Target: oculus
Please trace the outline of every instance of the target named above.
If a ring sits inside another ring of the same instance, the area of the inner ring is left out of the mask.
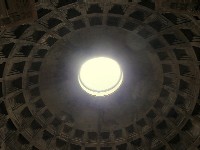
[[[82,89],[86,92],[91,95],[100,97],[107,96],[113,93],[118,90],[123,81],[123,73],[121,69],[119,64],[114,60],[110,58],[104,57],[96,57],[98,58],[93,58],[88,60],[84,63],[82,64],[78,77],[78,81]]]

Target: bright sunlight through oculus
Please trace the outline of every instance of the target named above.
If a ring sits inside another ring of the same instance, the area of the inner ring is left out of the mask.
[[[114,60],[109,58],[103,57],[97,57],[99,58],[94,58],[87,61],[81,66],[80,72],[78,78],[79,83],[83,90],[92,95],[97,96],[106,96],[111,94],[117,90],[120,86],[122,84],[123,78],[123,73],[118,63]]]

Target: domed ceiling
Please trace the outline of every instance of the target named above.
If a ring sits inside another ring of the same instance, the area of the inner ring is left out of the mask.
[[[156,150],[196,150],[200,149],[200,74],[199,70],[200,62],[200,16],[196,15],[170,12],[159,12],[155,10],[155,3],[150,1],[113,1],[93,0],[88,1],[64,0],[54,1],[43,3],[35,2],[38,18],[35,22],[0,30],[0,138],[1,150],[129,150],[147,150],[151,149]],[[124,76],[124,82],[118,91],[109,96],[101,98],[91,96],[83,91],[80,87],[77,79],[81,64],[91,57],[105,56],[115,59],[121,66]]]

